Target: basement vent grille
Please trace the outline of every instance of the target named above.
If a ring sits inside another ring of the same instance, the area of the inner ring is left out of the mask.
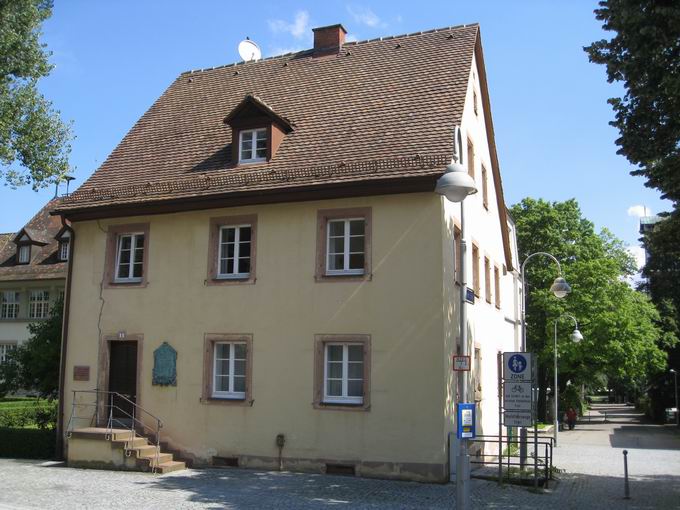
[[[326,474],[332,475],[355,476],[355,465],[339,464],[326,464]]]
[[[238,457],[224,457],[212,456],[212,465],[216,467],[239,467],[239,462]]]

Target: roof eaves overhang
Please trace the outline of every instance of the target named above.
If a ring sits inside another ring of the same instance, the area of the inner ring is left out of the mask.
[[[481,42],[481,33],[478,28],[475,46],[475,58],[480,84],[480,89],[483,106],[483,110],[492,169],[494,176],[494,184],[502,238],[506,263],[508,271],[512,271],[514,266],[507,222],[507,210],[505,202],[496,145],[491,110],[487,78]]]
[[[200,196],[152,201],[106,204],[65,209],[56,209],[49,214],[62,216],[72,222],[107,218],[161,214],[184,211],[234,207],[250,205],[310,201],[337,198],[420,192],[433,192],[436,181],[443,172],[434,172],[424,175],[356,181],[337,182],[311,186],[302,186],[249,191],[229,192]]]

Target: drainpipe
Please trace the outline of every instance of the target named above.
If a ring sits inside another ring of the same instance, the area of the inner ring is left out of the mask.
[[[283,434],[278,434],[276,437],[276,443],[279,449],[278,464],[278,469],[279,471],[283,471],[283,466],[282,451],[285,444],[285,435]]]
[[[66,360],[70,305],[70,298],[72,278],[72,272],[75,249],[75,233],[71,227],[67,225],[65,216],[61,215],[60,217],[63,226],[69,229],[70,233],[69,248],[69,254],[67,264],[67,273],[64,298],[63,310],[62,336],[60,361],[59,380],[58,405],[57,428],[55,454],[58,460],[64,460],[64,432],[63,428],[64,416],[64,390],[66,374]]]

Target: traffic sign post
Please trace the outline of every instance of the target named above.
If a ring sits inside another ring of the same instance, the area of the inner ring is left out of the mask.
[[[532,353],[520,352],[504,352],[501,363],[499,354],[499,408],[500,412],[498,429],[502,431],[502,426],[511,427],[534,427],[534,484],[537,485],[537,440],[536,413],[536,399],[534,390],[536,369],[535,364],[536,360]],[[499,455],[499,473],[502,473],[501,459]],[[526,448],[526,444],[520,444],[521,448]]]

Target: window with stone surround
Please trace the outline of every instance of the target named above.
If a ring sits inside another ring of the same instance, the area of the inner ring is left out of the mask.
[[[371,208],[351,208],[347,209],[323,210],[318,211],[317,226],[317,248],[316,275],[317,281],[328,281],[348,279],[365,280],[371,278]]]
[[[367,410],[370,404],[370,335],[317,335],[315,339],[314,404],[315,408],[323,408],[356,409]]]

